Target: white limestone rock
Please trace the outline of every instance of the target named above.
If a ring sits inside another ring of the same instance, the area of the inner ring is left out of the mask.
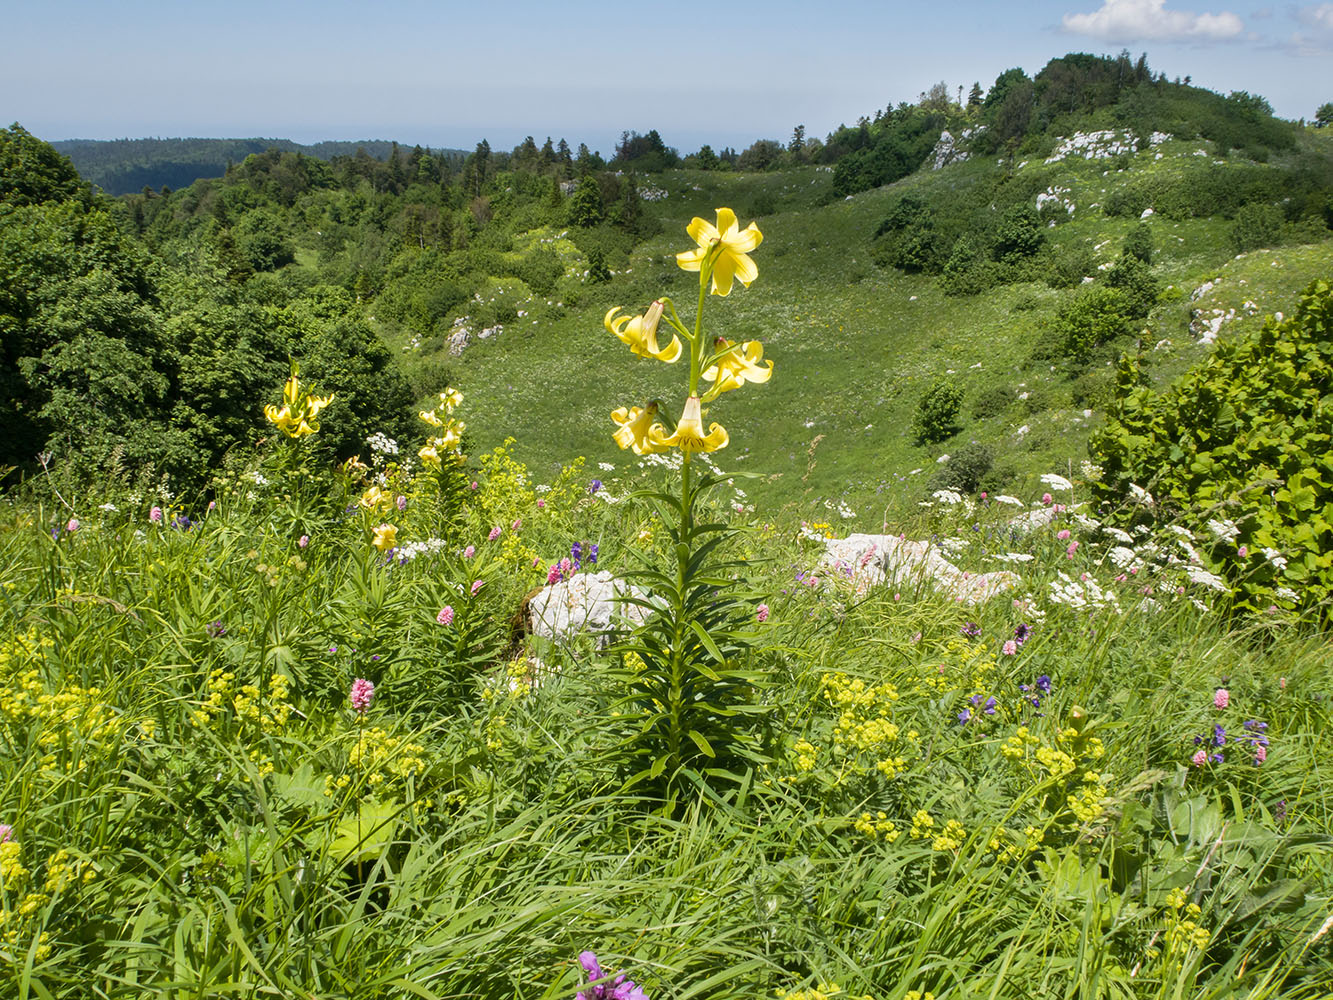
[[[609,641],[609,634],[614,628],[637,625],[644,620],[646,613],[642,606],[622,601],[625,595],[643,599],[644,592],[615,577],[608,570],[595,573],[579,572],[566,580],[544,587],[528,601],[526,611],[528,627],[533,635],[557,641],[571,638],[578,634],[593,635],[602,647]]]
[[[980,603],[1017,586],[1020,580],[1017,575],[1006,571],[976,574],[964,572],[944,557],[939,548],[928,542],[906,539],[893,535],[855,533],[843,539],[828,539],[819,565],[823,571],[848,582],[859,595],[873,587],[883,584],[914,586],[924,583],[969,603]]]

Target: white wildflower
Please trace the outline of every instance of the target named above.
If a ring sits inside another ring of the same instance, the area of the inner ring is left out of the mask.
[[[1200,567],[1191,565],[1186,567],[1185,573],[1193,583],[1199,584],[1220,592],[1228,592],[1229,588],[1225,581],[1220,577],[1207,571]]]
[[[1219,541],[1231,541],[1239,536],[1239,529],[1235,523],[1229,520],[1221,520],[1211,519],[1206,523],[1210,531]]]
[[[1072,491],[1072,483],[1067,479],[1057,474],[1047,473],[1040,477],[1042,483],[1054,490],[1063,491]]]

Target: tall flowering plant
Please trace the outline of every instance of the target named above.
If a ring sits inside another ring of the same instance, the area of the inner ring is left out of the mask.
[[[698,298],[692,326],[683,321],[670,297],[656,299],[641,316],[623,316],[619,306],[606,313],[604,326],[640,357],[685,367],[685,398],[674,420],[669,406],[658,400],[617,409],[611,413],[616,444],[639,455],[680,450],[680,491],[648,491],[640,495],[651,501],[668,526],[675,566],[646,565],[634,575],[649,596],[626,599],[641,605],[648,614],[622,646],[627,713],[637,726],[626,745],[635,768],[629,784],[648,782],[663,789],[669,810],[683,781],[697,786],[715,777],[741,775],[764,758],[754,728],[766,711],[759,698],[762,677],[745,662],[755,597],[737,581],[742,561],[724,558],[725,543],[738,531],[727,523],[701,519],[701,500],[726,477],[696,472],[692,457],[726,447],[731,439],[722,424],[704,420],[722,393],[770,380],[773,366],[757,341],[737,343],[707,334],[703,316],[709,293],[726,298],[737,282],[748,287],[759,271],[749,255],[763,239],[754,222],[742,230],[732,209],[720,208],[715,225],[696,217],[686,229],[697,246],[676,256],[680,268],[699,274]]]

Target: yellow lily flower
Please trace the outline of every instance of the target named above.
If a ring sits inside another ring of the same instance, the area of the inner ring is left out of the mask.
[[[435,410],[425,411],[419,411],[419,418],[432,426],[439,427],[442,423]]]
[[[739,229],[735,214],[730,208],[718,208],[717,213],[717,226],[713,225],[696,216],[687,227],[687,232],[699,245],[697,249],[676,254],[678,265],[686,271],[699,271],[707,257],[717,248],[713,258],[711,293],[723,296],[729,295],[734,278],[747,287],[758,275],[757,267],[747,255],[762,242],[762,234],[753,221],[744,231]]]
[[[396,535],[397,529],[394,525],[383,523],[374,530],[374,537],[371,544],[381,552],[385,552],[396,547]]]
[[[386,510],[393,505],[394,499],[377,485],[372,485],[363,494],[359,501],[360,506],[369,511]]]
[[[746,382],[759,384],[769,381],[773,368],[773,361],[768,361],[765,366],[760,364],[763,354],[762,345],[756,341],[746,342],[737,349],[735,343],[719,337],[715,342],[715,348],[719,353],[735,347],[702,373],[703,379],[717,383],[703,396],[705,401],[715,398],[723,392],[741,387]]]
[[[605,327],[630,347],[633,353],[640,356],[653,358],[669,363],[676,361],[682,353],[682,346],[678,338],[673,333],[671,344],[665,348],[659,349],[656,332],[664,307],[662,300],[655,300],[643,316],[616,316],[622,307],[617,306],[608,311],[604,319]]]
[[[456,407],[461,404],[463,398],[462,394],[452,387],[449,387],[439,394],[441,403],[444,407],[447,414],[452,414]]]
[[[466,426],[464,422],[450,419],[444,428],[443,436],[436,438],[434,444],[447,450],[456,451],[461,447],[463,433]]]
[[[441,458],[435,445],[432,442],[419,450],[418,454],[423,463],[431,468],[438,469],[441,467]]]
[[[651,454],[663,450],[654,446],[649,439],[649,433],[654,419],[658,411],[658,403],[652,402],[645,407],[619,408],[611,413],[611,419],[619,426],[612,436],[621,449],[632,449],[635,455]]]
[[[711,423],[708,434],[704,434],[701,412],[700,397],[692,395],[688,399],[674,433],[668,436],[662,424],[653,424],[649,432],[650,443],[657,448],[677,446],[686,452],[712,452],[726,446],[730,439],[721,424]]]
[[[280,408],[268,403],[264,408],[265,416],[271,423],[275,424],[280,431],[289,436],[294,436],[293,432],[299,425],[299,419],[293,418],[290,408],[286,405]]]

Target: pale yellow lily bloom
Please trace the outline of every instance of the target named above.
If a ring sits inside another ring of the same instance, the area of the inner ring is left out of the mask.
[[[442,422],[435,410],[425,411],[419,411],[419,418],[432,426],[438,427],[442,425]]]
[[[680,339],[673,334],[670,346],[658,349],[657,330],[665,304],[660,300],[655,300],[643,316],[616,316],[622,307],[613,307],[604,318],[604,326],[626,344],[634,354],[644,357],[653,358],[669,363],[676,361],[683,351]]]
[[[386,510],[394,504],[394,498],[376,485],[372,485],[363,494],[359,501],[360,506],[369,511]]]
[[[649,430],[649,441],[655,448],[678,447],[685,452],[712,452],[726,446],[730,440],[726,431],[720,424],[715,422],[710,425],[708,433],[704,433],[701,411],[701,399],[693,394],[688,399],[674,433],[668,436],[662,424],[654,424]]]
[[[315,433],[319,430],[318,414],[334,400],[332,393],[326,397],[313,397],[301,390],[297,376],[294,372],[284,385],[283,398],[285,403],[281,408],[266,404],[264,411],[266,418],[287,436],[297,438]]]
[[[434,444],[438,447],[442,447],[450,451],[456,451],[461,448],[462,436],[466,426],[464,422],[450,419],[444,427],[444,432],[442,436],[435,439]]]
[[[632,449],[635,455],[653,454],[661,450],[653,445],[649,439],[649,434],[653,421],[658,411],[658,404],[654,402],[643,408],[636,407],[626,408],[622,407],[612,412],[611,419],[619,426],[612,436],[621,449]]]
[[[729,295],[734,278],[747,287],[758,275],[757,267],[747,254],[757,248],[763,238],[754,221],[744,230],[739,230],[736,215],[730,208],[718,208],[716,227],[699,217],[694,217],[686,230],[698,245],[697,249],[676,254],[678,265],[686,271],[699,271],[706,257],[717,247],[712,266],[711,293],[723,296]]]
[[[735,347],[702,373],[703,379],[717,383],[703,395],[705,400],[710,400],[724,392],[739,388],[746,382],[760,384],[769,381],[773,368],[772,360],[762,365],[763,347],[758,341],[750,341],[738,346],[722,338],[715,340],[715,348],[719,353]]]
[[[447,414],[452,414],[455,409],[463,400],[463,395],[452,387],[449,387],[438,395]]]
[[[397,529],[394,525],[383,523],[374,530],[374,537],[371,544],[381,552],[385,552],[395,547]]]
[[[441,466],[441,459],[436,447],[433,442],[420,449],[418,455],[425,465],[438,470]]]

